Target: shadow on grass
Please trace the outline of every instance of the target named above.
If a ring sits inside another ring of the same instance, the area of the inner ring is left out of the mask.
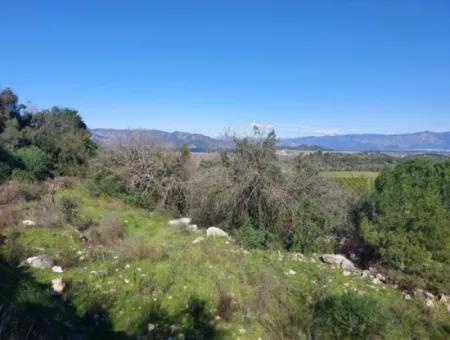
[[[130,334],[114,331],[107,311],[96,308],[82,316],[78,316],[71,302],[60,297],[51,295],[51,287],[37,282],[26,270],[9,263],[0,256],[0,339],[12,339],[16,340],[27,339],[71,339],[75,340],[94,339],[163,339],[173,338],[198,339],[226,338],[225,334],[221,334],[215,327],[213,315],[208,312],[205,301],[192,297],[185,310],[174,316],[170,316],[157,305],[151,307],[143,318],[144,322],[138,328],[140,334]]]

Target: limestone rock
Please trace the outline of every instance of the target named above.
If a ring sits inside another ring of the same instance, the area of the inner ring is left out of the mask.
[[[53,266],[52,269],[52,271],[58,273],[62,273],[63,271],[62,267],[60,266]]]
[[[22,223],[25,226],[34,226],[37,224],[32,220],[23,220]]]
[[[191,220],[191,218],[185,217],[177,219],[171,220],[167,223],[171,226],[182,226],[180,225],[188,226],[190,224]]]
[[[53,260],[50,256],[46,255],[39,255],[33,257],[27,258],[26,262],[32,267],[35,268],[42,269],[49,268],[53,266]]]
[[[227,237],[229,236],[228,233],[227,233],[221,229],[217,227],[209,227],[206,232],[206,236],[209,237]]]
[[[198,229],[197,225],[195,224],[190,224],[186,226],[186,230],[193,232],[197,231]]]
[[[64,278],[59,277],[59,278],[54,279],[50,282],[52,282],[52,286],[53,290],[56,294],[62,294],[62,293],[64,290],[66,285],[63,279]]]
[[[353,263],[344,256],[340,254],[325,254],[321,256],[322,261],[329,264],[335,265],[345,270],[354,270],[356,269]]]

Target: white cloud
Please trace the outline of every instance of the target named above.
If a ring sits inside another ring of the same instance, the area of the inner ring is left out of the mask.
[[[312,126],[299,125],[298,128],[297,133],[301,136],[318,136],[335,135],[342,134],[342,131],[339,129],[319,128],[311,127]]]

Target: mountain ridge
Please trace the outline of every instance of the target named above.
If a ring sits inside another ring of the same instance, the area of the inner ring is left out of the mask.
[[[395,134],[370,133],[321,136],[311,136],[288,138],[280,138],[278,148],[301,149],[330,149],[338,151],[377,151],[381,152],[396,151],[405,151],[450,152],[450,132],[421,131],[412,133]],[[212,151],[232,147],[232,143],[228,140],[207,136],[202,134],[178,131],[170,132],[153,129],[117,129],[99,128],[90,130],[93,136],[93,140],[102,145],[109,146],[124,144],[137,141],[144,144],[153,144],[167,147],[178,148],[185,143],[194,151]]]

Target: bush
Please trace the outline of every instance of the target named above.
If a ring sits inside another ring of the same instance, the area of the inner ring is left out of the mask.
[[[249,249],[258,248],[264,248],[267,246],[269,234],[263,230],[254,228],[252,225],[247,224],[237,230],[235,233],[236,240],[244,247]]]
[[[67,196],[62,196],[59,205],[60,205],[60,209],[63,217],[64,222],[71,224],[79,220],[80,215],[79,214],[79,206],[77,202],[72,198]]]
[[[106,218],[102,220],[97,227],[90,230],[88,235],[88,239],[95,244],[112,245],[122,239],[124,235],[124,230],[123,225],[119,218],[115,215],[111,215]]]
[[[20,178],[31,180],[40,180],[44,179],[50,175],[50,160],[48,155],[43,151],[39,148],[35,146],[30,146],[21,148],[15,151],[15,156],[22,165],[22,169],[15,171],[15,174]]]
[[[204,225],[224,225],[233,230],[247,226],[242,232],[236,232],[243,240],[247,239],[253,247],[256,241],[261,246],[262,235],[266,235],[264,244],[268,246],[273,241],[281,240],[286,249],[304,252],[325,251],[333,248],[332,239],[339,235],[347,224],[347,197],[338,185],[319,175],[318,171],[298,157],[295,169],[283,172],[276,154],[276,137],[273,132],[252,142],[235,140],[235,152],[223,154],[220,162],[198,170],[195,176],[189,183],[189,207],[194,218]],[[253,230],[247,227],[252,226]]]
[[[450,185],[450,161],[436,164],[425,160],[412,160],[385,171],[378,177],[375,183],[376,189],[372,197],[374,203],[373,210],[366,212],[366,217],[361,224],[362,233],[366,241],[377,250],[381,260],[384,264],[408,274],[424,278],[428,281],[429,286],[435,290],[448,291],[450,278],[447,270],[443,269],[450,264],[450,214],[448,192]]]
[[[385,337],[387,318],[383,313],[377,301],[373,298],[360,296],[354,293],[344,293],[346,294],[331,296],[323,299],[317,303],[314,313],[314,320],[313,331],[315,338],[326,339],[375,339]]]

